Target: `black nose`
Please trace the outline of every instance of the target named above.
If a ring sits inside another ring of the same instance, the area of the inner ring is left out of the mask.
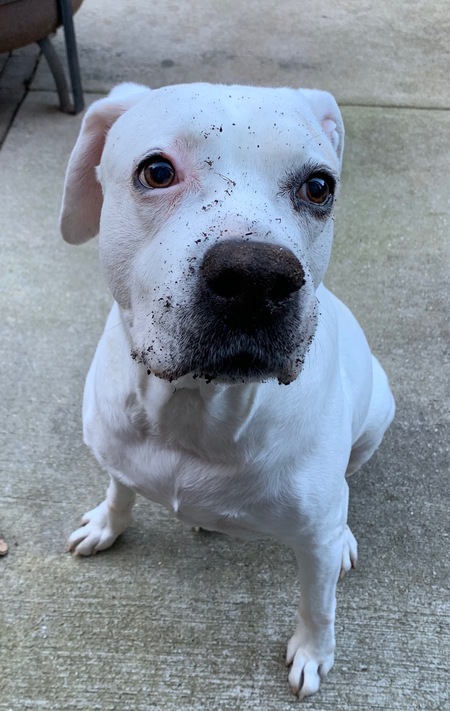
[[[244,242],[240,240],[228,240],[218,243],[208,250],[202,262],[202,273],[210,294],[226,308],[233,306],[252,309],[253,313],[262,311],[270,312],[295,294],[304,284],[304,271],[297,257],[288,249],[282,246],[260,242]]]

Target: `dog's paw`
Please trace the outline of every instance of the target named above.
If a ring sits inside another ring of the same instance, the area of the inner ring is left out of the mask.
[[[130,511],[122,513],[110,508],[105,500],[98,506],[84,515],[82,519],[82,526],[73,532],[69,538],[67,546],[69,551],[73,551],[75,555],[87,556],[92,555],[99,551],[104,550],[111,546],[119,535],[127,528],[131,521],[131,515]]]
[[[317,692],[322,681],[334,665],[334,643],[327,645],[315,645],[307,631],[298,627],[288,643],[286,658],[286,666],[292,665],[288,677],[290,686],[293,693],[299,696],[300,700]]]
[[[357,560],[357,542],[350,529],[349,526],[346,526],[342,551],[342,555],[340,577],[342,578],[346,572],[347,572],[352,568],[356,568]]]

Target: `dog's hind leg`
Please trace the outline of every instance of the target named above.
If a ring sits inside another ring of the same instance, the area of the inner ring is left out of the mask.
[[[379,446],[387,429],[392,421],[395,411],[395,402],[389,386],[387,377],[377,359],[373,356],[373,377],[372,396],[367,416],[362,431],[353,445],[347,469],[346,476],[353,474],[365,463],[370,459]]]
[[[68,541],[68,550],[73,551],[75,555],[89,556],[106,549],[112,545],[116,539],[128,526],[131,522],[131,513],[135,498],[135,493],[112,476],[107,490],[106,499],[98,506],[84,515],[82,519],[82,526],[72,533]]]

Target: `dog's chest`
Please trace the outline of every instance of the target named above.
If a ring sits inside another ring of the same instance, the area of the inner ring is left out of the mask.
[[[249,390],[245,398],[231,401],[229,393],[218,393],[216,398],[209,394],[206,401],[197,391],[179,391],[160,409],[157,420],[152,421],[146,440],[138,447],[128,449],[127,466],[120,468],[129,472],[129,483],[139,490],[141,494],[173,511],[183,522],[245,538],[272,532],[270,522],[273,515],[273,502],[281,499],[280,490],[289,487],[289,477],[282,477],[270,453],[270,433],[273,428],[269,427],[256,404],[256,392]]]
[[[285,484],[281,485],[274,471],[270,471],[261,463],[236,462],[230,463],[216,462],[210,454],[209,459],[180,448],[160,447],[150,441],[144,457],[139,455],[137,462],[134,454],[127,462],[133,466],[126,469],[129,473],[128,483],[147,498],[163,505],[185,524],[222,532],[243,538],[264,534],[273,535],[271,518],[278,519],[279,515],[272,509],[277,508],[273,502],[280,500],[279,494],[281,487],[286,488]]]

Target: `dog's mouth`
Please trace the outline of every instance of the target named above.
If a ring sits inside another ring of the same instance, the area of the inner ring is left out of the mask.
[[[161,367],[152,363],[148,350],[144,351],[133,350],[131,354],[133,359],[146,367],[148,375],[152,374],[161,379],[172,382],[189,375],[195,379],[199,378],[209,383],[226,384],[262,382],[276,377],[280,383],[288,384],[296,378],[302,367],[307,347],[301,349],[301,354],[281,353],[275,348],[265,349],[255,343],[247,343],[247,348],[234,349],[228,345],[212,349],[204,349],[200,348],[188,351],[190,355],[172,363],[172,367]]]
[[[157,356],[157,349],[150,347],[132,350],[131,356],[146,367],[148,373],[170,382],[176,381],[185,376],[202,379],[208,383],[226,384],[260,382],[276,378],[280,384],[288,384],[295,380],[299,374],[314,336],[317,322],[317,310],[315,305],[302,314],[302,309],[291,310],[290,318],[279,316],[263,329],[260,324],[241,328],[232,328],[222,319],[218,319],[204,311],[189,312],[180,320],[175,341],[162,358]]]
[[[226,384],[260,382],[276,379],[283,384],[288,384],[296,379],[303,365],[305,356],[314,335],[314,330],[297,339],[276,337],[273,333],[262,332],[257,335],[228,333],[226,338],[217,338],[217,333],[200,336],[196,335],[184,350],[174,372],[154,373],[167,380],[175,380],[186,375],[191,375],[194,379],[200,378],[208,383]]]

